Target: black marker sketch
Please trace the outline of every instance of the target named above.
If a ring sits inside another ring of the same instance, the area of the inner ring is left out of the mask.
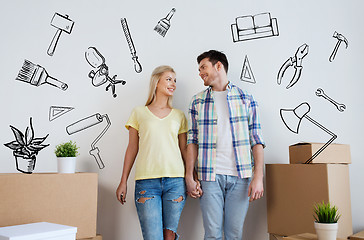
[[[233,40],[233,42],[236,42],[249,40],[268,37],[275,36],[279,36],[277,20],[276,18],[271,18],[270,13],[262,13],[252,16],[253,15],[245,16],[240,16],[235,19],[235,23],[231,24],[231,28]]]
[[[59,88],[64,91],[68,88],[67,84],[56,79],[48,75],[47,71],[41,66],[33,63],[28,60],[25,60],[21,70],[20,70],[16,79],[17,80],[29,83],[34,86],[39,86],[45,84],[49,84],[55,87]]]
[[[173,8],[172,9],[165,18],[162,18],[157,24],[154,29],[154,30],[162,36],[165,37],[166,34],[170,27],[170,21],[177,9]]]
[[[85,57],[87,62],[93,67],[96,68],[96,72],[92,70],[90,71],[88,75],[92,80],[92,84],[96,87],[102,85],[108,81],[109,83],[106,88],[107,92],[111,86],[112,94],[114,98],[118,96],[115,92],[115,85],[120,83],[125,86],[126,82],[127,81],[121,80],[116,80],[117,75],[114,75],[111,79],[109,76],[108,66],[105,63],[105,59],[98,50],[94,47],[89,47],[85,53]]]
[[[103,169],[105,166],[100,156],[99,151],[100,153],[99,148],[95,146],[97,142],[101,139],[108,129],[110,127],[111,123],[107,114],[103,115],[102,115],[98,113],[95,114],[80,120],[66,127],[66,132],[70,135],[81,131],[94,126],[100,123],[105,119],[107,123],[105,127],[95,140],[93,141],[91,145],[91,149],[89,152],[95,159],[100,169]]]
[[[280,111],[280,115],[282,120],[288,129],[294,133],[298,134],[300,124],[303,118],[305,118],[315,125],[317,126],[327,133],[331,136],[331,139],[327,142],[319,149],[305,162],[306,164],[311,163],[314,158],[318,156],[321,152],[337,138],[337,135],[332,132],[307,115],[310,110],[310,106],[307,102],[303,102],[298,106],[294,109],[281,109]]]
[[[343,112],[346,108],[347,107],[343,104],[337,102],[325,94],[325,92],[320,88],[318,88],[315,93],[318,97],[322,97],[330,102],[341,112]]]
[[[256,83],[255,78],[252,71],[247,55],[246,54],[245,59],[243,65],[242,72],[240,78],[243,81],[251,83]]]
[[[31,174],[35,167],[36,160],[36,156],[38,152],[50,144],[42,144],[49,134],[42,138],[34,138],[34,131],[32,123],[32,118],[30,118],[30,127],[31,128],[27,127],[24,134],[16,128],[10,125],[11,130],[12,130],[15,137],[14,141],[4,144],[7,148],[8,147],[13,150],[13,154],[15,158],[17,170],[23,173]]]
[[[132,60],[134,61],[134,68],[137,73],[139,73],[142,71],[142,67],[138,60],[138,58],[136,54],[136,50],[132,39],[131,36],[127,22],[126,18],[121,18],[121,22],[122,28],[128,44],[130,52],[132,56]]]
[[[287,86],[286,89],[288,89],[293,86],[297,83],[301,76],[302,70],[303,68],[302,63],[302,59],[308,54],[309,46],[306,44],[302,44],[297,50],[294,57],[292,57],[288,58],[286,62],[283,64],[279,70],[277,77],[277,83],[280,85],[285,72],[289,67],[293,66],[295,68],[295,72],[290,82]]]
[[[57,13],[55,13],[52,19],[50,24],[54,27],[58,29],[57,30],[53,38],[47,51],[47,53],[49,56],[53,56],[54,53],[59,39],[62,32],[65,32],[69,34],[71,33],[73,28],[74,23],[70,18],[69,20],[68,15],[64,15],[64,16]]]
[[[337,42],[333,51],[329,58],[329,61],[332,62],[334,60],[340,45],[342,44],[340,43],[344,41],[347,49],[348,47],[348,41],[343,35],[338,33],[335,31],[333,35],[333,37],[337,39]]]
[[[49,110],[49,121],[52,121],[57,118],[61,116],[74,109],[73,107],[69,107],[55,106],[51,106]]]

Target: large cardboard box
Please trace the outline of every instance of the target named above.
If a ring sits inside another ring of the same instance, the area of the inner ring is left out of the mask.
[[[360,232],[355,234],[351,236],[350,235],[350,240],[364,240],[364,231],[362,231]]]
[[[18,225],[5,227],[0,227],[0,240],[75,240],[76,236],[77,228],[75,227],[68,226],[57,224],[50,223],[46,222],[38,222],[40,223],[35,223]]]
[[[319,155],[313,159],[311,163],[338,163],[347,164],[351,163],[350,145],[342,144],[338,144],[332,143],[325,148]],[[293,145],[289,146],[289,155],[290,163],[293,164],[300,163],[304,163],[324,145],[324,143],[298,143]]]
[[[269,240],[283,240],[284,238],[284,236],[277,235],[273,234],[269,234]]]
[[[13,174],[0,174],[0,227],[39,222],[48,222],[77,227],[77,238],[81,238],[96,237],[96,232],[97,206],[98,177],[96,173],[82,173],[68,174],[46,173],[40,173],[26,174],[17,173]]]
[[[305,234],[300,234],[292,236],[284,237],[283,240],[316,240],[318,239],[316,235],[317,234],[303,233]],[[345,239],[337,238],[337,240],[345,240],[346,238]]]
[[[315,233],[313,213],[313,204],[324,201],[336,205],[341,215],[339,222],[338,238],[346,238],[352,234],[352,220],[350,194],[349,171],[348,165],[344,164],[266,164],[266,185],[268,232],[276,235],[287,236],[304,233]]]

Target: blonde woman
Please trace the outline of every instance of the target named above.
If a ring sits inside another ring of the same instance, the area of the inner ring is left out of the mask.
[[[169,240],[178,239],[177,230],[180,216],[186,200],[186,189],[184,179],[184,161],[186,154],[186,142],[187,122],[184,113],[178,109],[172,108],[172,100],[173,94],[176,88],[176,75],[174,70],[169,66],[159,66],[153,72],[151,76],[149,94],[146,105],[134,108],[128,121],[125,126],[129,131],[129,143],[125,155],[122,175],[120,183],[116,191],[116,195],[121,204],[125,203],[127,192],[127,182],[131,169],[136,161],[135,178],[135,202],[144,240]]]

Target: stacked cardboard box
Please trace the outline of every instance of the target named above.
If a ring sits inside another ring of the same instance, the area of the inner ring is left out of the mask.
[[[18,173],[14,174],[0,174],[0,211],[1,215],[0,220],[0,227],[39,222],[47,222],[77,227],[77,238],[90,238],[96,236],[97,203],[98,181],[98,177],[97,173],[81,173],[69,174],[43,173],[23,174]]]
[[[355,234],[349,237],[350,240],[364,240],[364,231],[362,231],[360,232]]]
[[[349,145],[332,144],[313,160],[311,164],[300,164],[311,157],[323,144],[308,143],[306,144],[297,144],[290,146],[290,164],[267,164],[266,168],[268,233],[278,236],[288,236],[305,233],[315,233],[313,213],[313,207],[315,203],[319,203],[323,201],[328,202],[337,206],[341,215],[342,215],[339,221],[338,238],[346,238],[352,234],[352,222],[350,192],[349,172],[348,163],[351,162]]]

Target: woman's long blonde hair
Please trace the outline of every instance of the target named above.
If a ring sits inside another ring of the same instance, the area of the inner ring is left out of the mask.
[[[167,65],[161,65],[163,66],[156,67],[152,73],[151,75],[150,82],[148,98],[145,105],[146,106],[150,105],[152,103],[156,96],[156,88],[162,74],[166,72],[170,72],[175,73],[174,69],[171,67]],[[170,108],[172,108],[172,96],[170,96],[168,97],[168,101],[167,103]]]

